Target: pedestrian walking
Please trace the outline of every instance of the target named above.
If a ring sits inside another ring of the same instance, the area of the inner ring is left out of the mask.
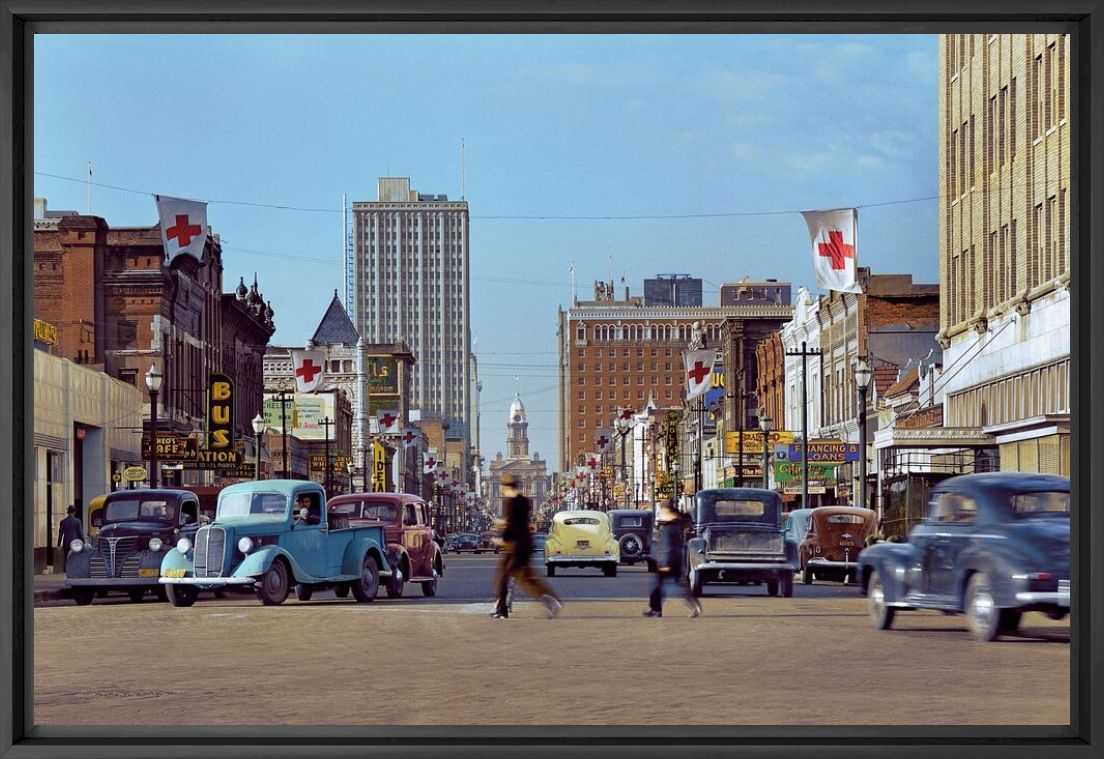
[[[59,528],[58,540],[58,544],[63,550],[63,560],[62,564],[63,568],[67,559],[72,541],[83,538],[83,530],[81,521],[75,515],[75,507],[71,504],[67,509],[67,516],[61,520]]]
[[[517,477],[506,473],[501,479],[500,483],[504,497],[505,526],[502,535],[502,555],[496,575],[495,584],[496,609],[491,616],[497,619],[509,618],[511,602],[510,581],[530,595],[539,598],[546,608],[549,618],[556,617],[563,605],[554,590],[534,575],[529,564],[533,551],[532,534],[530,530],[531,501],[517,490]]]
[[[691,609],[690,617],[699,617],[702,611],[701,603],[690,594],[683,570],[685,537],[685,520],[675,507],[673,500],[667,499],[661,505],[657,519],[658,540],[654,543],[656,570],[653,576],[648,609],[642,615],[646,617],[661,617],[665,585],[671,585],[674,593],[682,597]]]

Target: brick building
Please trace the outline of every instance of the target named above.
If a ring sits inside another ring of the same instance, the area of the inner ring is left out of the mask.
[[[261,355],[274,330],[272,306],[265,302],[254,279],[253,288],[224,294],[222,251],[218,236],[209,233],[201,261],[182,255],[166,265],[159,227],[110,227],[101,217],[47,211],[45,199],[36,199],[34,246],[35,317],[57,326],[57,354],[137,386],[145,398],[143,413],[148,425],[149,398],[143,375],[156,362],[164,375],[159,401],[159,430],[202,435],[206,408],[206,389],[210,373],[225,372],[235,383],[234,425],[237,438],[252,439],[251,419],[261,410]],[[163,472],[164,482],[180,484],[180,473]],[[196,473],[187,473],[185,482],[191,482]]]
[[[758,409],[766,411],[772,420],[773,429],[783,429],[785,423],[786,401],[786,359],[780,332],[775,332],[756,345]]]

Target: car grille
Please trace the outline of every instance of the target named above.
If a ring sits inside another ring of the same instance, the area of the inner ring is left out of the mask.
[[[214,527],[201,527],[196,534],[194,556],[194,573],[196,577],[217,577],[222,576],[223,570],[225,543],[225,532],[222,528]]]
[[[710,530],[707,536],[708,551],[726,553],[783,553],[783,536],[777,533],[757,532],[717,532]]]
[[[90,577],[112,577],[119,576],[119,569],[124,567],[129,559],[133,559],[135,577],[137,576],[138,552],[138,537],[132,536],[118,538],[98,537],[95,546],[96,554],[90,559]]]

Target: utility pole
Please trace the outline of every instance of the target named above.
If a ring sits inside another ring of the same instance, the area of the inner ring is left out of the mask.
[[[287,443],[288,439],[286,409],[287,403],[292,402],[287,396],[288,390],[281,390],[276,393],[281,407],[281,426],[282,448],[282,474],[284,479],[290,479],[290,474],[288,468],[288,447]]]
[[[808,349],[806,341],[802,341],[800,350],[787,350],[785,355],[801,356],[802,362],[802,381],[801,385],[802,411],[802,495],[801,508],[809,508],[808,495],[808,458],[807,454],[808,440],[808,416],[807,393],[807,357],[811,355],[821,355],[821,349]]]
[[[319,423],[324,426],[325,456],[325,487],[328,499],[330,493],[330,473],[331,467],[330,463],[329,428],[336,423],[331,420],[327,416]]]

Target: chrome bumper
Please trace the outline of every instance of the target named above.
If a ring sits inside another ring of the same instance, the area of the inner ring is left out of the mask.
[[[1015,595],[1017,602],[1026,605],[1054,605],[1067,608],[1070,608],[1070,595],[1068,590],[1053,592],[1019,592]]]
[[[593,556],[546,555],[545,554],[545,564],[552,563],[562,562],[573,563],[605,563],[607,562],[615,564],[619,562],[619,557],[611,555]]]
[[[840,569],[853,570],[857,568],[857,561],[837,561],[819,558],[813,558],[806,561],[806,566],[810,568]]]
[[[158,581],[162,584],[196,585],[205,586],[238,585],[252,585],[256,583],[256,579],[249,577],[206,577],[202,578],[190,577],[182,577],[178,578],[168,577],[161,577]]]
[[[155,577],[137,577],[133,578],[67,578],[65,585],[72,587],[114,587],[141,586],[145,585],[156,586],[159,578]]]
[[[793,572],[797,570],[793,564],[786,562],[730,562],[706,561],[692,568],[696,571],[712,571],[716,570],[742,572],[785,571]]]

